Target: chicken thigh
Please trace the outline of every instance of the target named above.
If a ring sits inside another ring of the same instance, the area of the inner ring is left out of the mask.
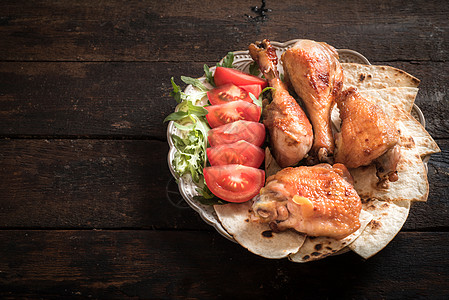
[[[306,115],[294,98],[289,93],[284,83],[280,80],[277,69],[277,58],[275,50],[268,40],[264,40],[260,45],[251,44],[249,50],[252,57],[259,65],[262,72],[268,80],[270,86],[274,88],[271,92],[273,101],[265,107],[263,114],[264,124],[269,131],[270,135],[270,143],[276,161],[282,167],[292,166],[298,163],[309,151],[312,145],[313,137],[312,127]]]
[[[314,136],[314,140],[311,154],[320,161],[324,161],[329,162],[334,150],[334,143],[332,132],[330,117],[331,110],[334,104],[334,99],[340,93],[343,83],[343,73],[342,68],[338,60],[338,53],[333,47],[325,43],[321,43],[310,40],[300,40],[283,54],[282,58],[286,81],[290,82],[295,91],[304,103],[311,122],[313,127]]]
[[[377,105],[370,102],[361,96],[355,88],[350,88],[342,93],[337,100],[337,105],[340,111],[341,125],[341,132],[336,134],[336,141],[335,161],[343,164],[349,168],[355,168],[369,164],[381,156],[396,145],[399,139],[399,133],[394,123],[389,120],[381,108]],[[398,154],[394,151],[390,154],[379,161],[386,165],[396,165]],[[392,158],[394,160],[389,162]]]
[[[338,164],[332,166],[328,164],[320,164],[312,167],[303,166],[294,168],[290,167],[282,170],[267,179],[266,185],[262,188],[253,205],[253,211],[256,221],[270,224],[273,230],[281,231],[291,228],[311,236],[325,236],[340,239],[345,237],[357,230],[360,226],[359,217],[361,209],[361,200],[354,188],[347,180],[352,180],[350,174],[344,165]]]

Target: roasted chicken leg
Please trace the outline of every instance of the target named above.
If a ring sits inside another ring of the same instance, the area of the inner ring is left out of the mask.
[[[298,163],[309,151],[312,145],[313,137],[312,127],[306,115],[293,97],[289,93],[284,83],[280,80],[277,68],[277,58],[275,50],[268,40],[264,40],[260,45],[250,44],[249,50],[252,57],[259,65],[260,69],[268,80],[270,86],[274,88],[272,91],[272,102],[266,106],[263,113],[264,125],[269,129],[271,146],[276,161],[282,167],[292,166]]]
[[[377,105],[370,102],[361,96],[355,88],[350,88],[342,93],[337,99],[337,105],[340,111],[341,125],[341,132],[336,134],[336,142],[335,161],[343,164],[349,168],[355,168],[369,164],[378,158],[396,145],[399,139],[399,133],[393,122],[391,122],[381,108]],[[387,157],[383,157],[379,162],[383,162],[384,170],[386,165],[393,165],[394,170],[398,155],[396,151],[392,151]]]
[[[330,117],[331,110],[334,104],[334,99],[340,93],[343,83],[343,73],[342,68],[338,60],[338,53],[333,47],[325,43],[321,43],[310,40],[300,40],[283,54],[282,58],[286,81],[290,82],[294,89],[305,105],[309,117],[313,127],[314,139],[311,155],[321,161],[330,161],[330,157],[333,153],[334,147]]]
[[[360,226],[359,217],[361,209],[361,200],[354,188],[348,181],[352,181],[351,175],[343,164],[337,164],[333,166],[327,164],[321,164],[310,167],[304,166],[293,168],[285,168],[267,179],[266,186],[262,188],[253,205],[253,211],[256,221],[269,223],[273,230],[281,231],[292,228],[299,232],[312,236],[325,236],[340,239],[345,237],[357,230]]]

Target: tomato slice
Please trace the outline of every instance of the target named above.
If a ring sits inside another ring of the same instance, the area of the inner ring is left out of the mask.
[[[203,171],[206,184],[212,193],[216,196],[226,201],[239,203],[248,201],[258,194],[260,190],[264,185],[265,179],[265,172],[259,169],[236,164],[229,165],[205,167]]]
[[[260,147],[265,139],[265,127],[262,123],[244,120],[241,120],[230,123],[211,129],[208,133],[208,140],[211,147],[223,144],[228,144],[236,142],[240,140],[244,140],[252,144]]]
[[[251,167],[258,168],[262,163],[264,159],[264,152],[261,148],[254,145],[243,140],[241,140],[235,143],[219,145],[214,147],[206,148],[208,160],[212,166],[234,164],[239,164]]]
[[[228,103],[234,101],[240,100],[253,103],[253,101],[249,96],[247,91],[231,83],[229,83],[213,89],[207,92],[207,94],[209,101],[212,105],[216,105]]]
[[[213,128],[229,123],[240,120],[259,121],[261,114],[261,107],[251,103],[242,100],[238,100],[223,104],[218,105],[214,105],[205,107],[208,111],[206,118],[210,126]]]
[[[214,75],[214,81],[217,86],[220,86],[228,83],[232,83],[238,86],[247,85],[257,84],[264,88],[267,86],[267,81],[263,79],[256,76],[251,75],[236,69],[223,67],[216,67]]]
[[[250,85],[243,85],[239,87],[245,90],[249,93],[252,93],[257,99],[262,91],[262,89],[261,85],[257,84],[254,84]]]

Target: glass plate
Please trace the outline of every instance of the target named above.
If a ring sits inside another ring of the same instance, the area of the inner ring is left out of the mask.
[[[168,155],[168,163],[171,173],[177,180],[180,193],[183,198],[191,208],[198,212],[202,219],[208,224],[212,226],[223,236],[231,241],[236,242],[233,238],[222,226],[214,210],[213,206],[204,205],[194,199],[194,196],[199,195],[196,191],[196,186],[189,175],[178,177],[174,170],[172,163],[176,150],[171,139],[171,134],[179,134],[178,130],[171,121],[168,126],[167,131],[167,138],[170,149]],[[347,49],[338,49],[340,62],[345,62],[365,64],[371,63],[361,54],[353,50]],[[244,51],[234,51],[234,67],[245,72],[249,72],[249,67],[253,61],[248,50]],[[297,39],[288,41],[284,43],[276,42],[272,41],[271,43],[275,50],[279,58],[284,52],[295,44],[298,40]],[[411,113],[424,127],[425,123],[424,117],[420,109],[415,104]],[[195,92],[191,86],[187,86],[184,93],[190,93]],[[279,73],[283,75],[283,70],[281,61],[278,66]],[[205,77],[201,77],[200,80],[205,81]]]

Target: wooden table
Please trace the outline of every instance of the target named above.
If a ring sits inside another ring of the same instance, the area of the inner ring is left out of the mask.
[[[49,1],[1,1],[0,10],[0,298],[32,297],[43,298],[81,297],[90,298],[223,298],[318,299],[323,298],[392,299],[447,299],[449,292],[449,120],[449,4],[441,1],[266,1],[266,19],[259,17],[252,7],[262,5],[259,1]],[[249,43],[265,38],[278,41],[302,38],[325,41],[337,48],[349,48],[362,52],[373,64],[385,64],[401,68],[422,80],[416,102],[426,116],[427,128],[442,149],[442,153],[433,155],[429,163],[430,194],[427,203],[415,203],[403,229],[383,251],[366,261],[351,253],[308,264],[297,264],[284,260],[268,260],[252,254],[221,236],[182,201],[167,165],[168,147],[164,119],[174,108],[177,102],[169,96],[172,75],[179,85],[181,75],[200,77],[205,63],[212,66],[229,51],[246,49]]]

